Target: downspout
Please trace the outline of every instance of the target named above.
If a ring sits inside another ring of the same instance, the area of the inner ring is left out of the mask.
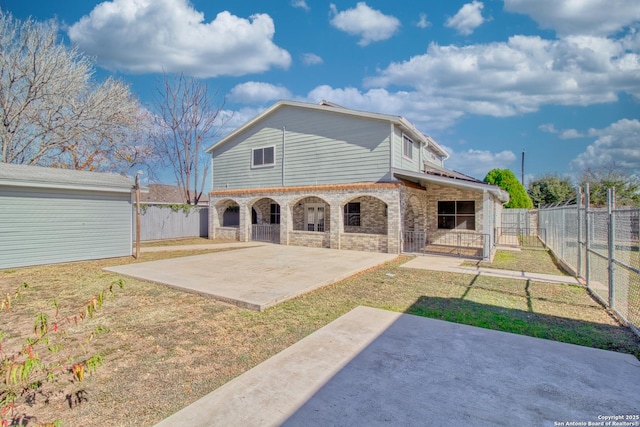
[[[286,135],[285,137],[286,132],[286,128],[284,125],[282,128],[282,157],[281,162],[282,160],[282,166],[281,179],[282,181],[281,186],[284,187],[285,185],[285,151]]]
[[[389,158],[390,166],[390,175],[391,173],[390,180],[394,182],[395,178],[392,172],[391,172],[395,166],[394,161],[394,153],[395,137],[394,126],[392,122],[390,125],[390,154]]]

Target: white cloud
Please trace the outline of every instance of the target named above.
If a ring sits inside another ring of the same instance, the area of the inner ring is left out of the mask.
[[[315,54],[311,53],[304,53],[302,56],[302,61],[304,65],[316,65],[321,64],[323,63],[323,59],[319,56]]]
[[[284,99],[290,99],[292,96],[288,89],[284,87],[262,82],[249,81],[244,83],[239,84],[232,88],[230,92],[229,98],[235,102],[247,104],[263,104],[269,101]]]
[[[454,28],[458,32],[463,35],[468,35],[472,34],[474,30],[485,22],[485,19],[482,15],[482,11],[484,4],[475,0],[471,3],[468,3],[462,6],[462,8],[452,17],[447,20],[445,24],[446,27]]]
[[[307,4],[305,0],[293,0],[291,3],[292,6],[296,8],[300,8],[305,10],[306,11],[310,11],[310,7]]]
[[[99,64],[107,68],[137,73],[160,72],[180,72],[199,77],[213,77],[223,75],[240,75],[263,72],[275,67],[288,68],[291,61],[290,53],[273,43],[275,28],[272,18],[266,14],[256,14],[247,19],[235,16],[226,11],[220,12],[212,22],[205,22],[203,13],[198,11],[186,0],[113,0],[99,3],[88,16],[84,16],[68,29],[69,39],[89,55],[95,55]]]
[[[530,15],[542,28],[555,30],[560,35],[576,34],[597,35],[606,35],[613,34],[640,20],[640,2],[635,0],[504,0],[504,7],[506,11]]]
[[[331,13],[334,15],[330,22],[334,27],[349,34],[361,37],[358,43],[361,46],[365,46],[373,42],[389,39],[395,34],[401,25],[399,20],[393,16],[385,15],[378,10],[372,9],[364,2],[358,2],[355,8],[345,10],[339,12],[334,3],[330,4]]]
[[[427,16],[425,13],[421,13],[420,12],[419,17],[420,18],[416,25],[418,27],[423,29],[428,27],[432,24],[428,21]]]
[[[586,36],[575,36],[560,40],[546,40],[536,36],[512,36],[508,41],[459,47],[454,45],[442,46],[432,43],[425,54],[415,56],[404,62],[392,63],[384,69],[378,71],[378,75],[365,80],[366,88],[398,86],[413,89],[422,99],[439,98],[446,99],[446,108],[455,109],[463,113],[498,116],[509,116],[537,111],[543,105],[578,105],[583,106],[617,101],[617,92],[626,92],[640,99],[640,54],[625,50],[623,41]]]
[[[579,155],[572,161],[571,166],[574,170],[580,171],[588,167],[596,169],[614,164],[619,168],[632,174],[637,174],[640,169],[640,121],[636,119],[622,119],[603,129],[590,129],[588,132],[590,136],[597,136],[597,140],[587,147],[585,151]]]
[[[415,92],[390,92],[385,89],[371,89],[365,92],[353,87],[341,88],[333,88],[326,85],[315,87],[303,100],[309,102],[318,102],[324,99],[352,109],[393,115],[404,116],[421,129],[427,133],[449,127],[464,114],[458,109],[449,107],[446,100],[439,98],[426,98]]]
[[[561,132],[559,137],[562,139],[571,139],[584,138],[586,135],[583,134],[574,129],[566,129],[568,130],[564,130]]]
[[[547,133],[556,134],[558,131],[552,123],[547,123],[539,126],[538,127],[541,131]]]
[[[444,147],[450,154],[450,158],[445,161],[445,166],[449,169],[455,170],[474,177],[478,179],[483,179],[489,171],[495,168],[505,169],[516,160],[516,156],[512,151],[507,150],[496,153],[484,150],[469,149],[465,151],[457,152],[448,147]]]

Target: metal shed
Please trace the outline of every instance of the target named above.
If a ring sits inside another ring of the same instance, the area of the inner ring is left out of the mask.
[[[129,178],[114,174],[70,170],[0,163],[0,268],[5,268],[125,256],[132,255],[132,182]]]

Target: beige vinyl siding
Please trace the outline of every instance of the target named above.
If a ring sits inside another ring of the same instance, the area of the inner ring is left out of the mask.
[[[391,181],[389,163],[389,122],[347,116],[335,113],[284,107],[263,120],[222,147],[213,149],[213,189],[257,188],[264,187],[341,183]],[[270,168],[251,168],[251,149],[272,145],[276,147],[276,165]],[[283,183],[282,151],[283,131],[285,140],[285,162]]]
[[[131,255],[132,206],[130,193],[121,193],[48,189],[0,187],[0,268],[4,268],[114,257]]]

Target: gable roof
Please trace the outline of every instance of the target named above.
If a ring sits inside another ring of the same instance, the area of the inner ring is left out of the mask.
[[[125,176],[109,173],[104,173],[63,169],[27,165],[11,164],[0,162],[0,186],[10,186],[66,189],[120,192],[125,192],[129,193],[133,187],[133,182]]]
[[[205,152],[209,153],[215,148],[222,146],[246,130],[280,109],[285,107],[300,108],[318,111],[335,113],[372,120],[377,120],[392,123],[398,126],[415,141],[423,143],[430,147],[441,156],[445,158],[449,158],[449,153],[434,140],[430,137],[418,131],[415,126],[402,116],[397,116],[350,109],[324,100],[316,104],[285,100],[280,100],[235,130],[225,136],[206,149]]]

